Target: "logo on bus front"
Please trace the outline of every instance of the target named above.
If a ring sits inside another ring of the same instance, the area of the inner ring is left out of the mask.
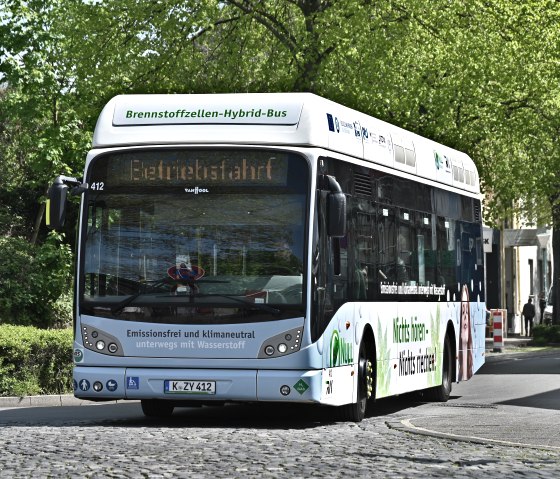
[[[329,353],[329,362],[328,367],[332,367],[352,364],[353,360],[353,348],[352,343],[347,341],[345,338],[341,337],[338,330],[333,330],[330,342]]]

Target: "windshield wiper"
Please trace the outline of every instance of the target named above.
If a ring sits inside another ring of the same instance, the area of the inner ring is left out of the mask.
[[[153,284],[147,286],[142,282],[142,287],[136,293],[132,294],[111,308],[112,314],[120,314],[121,311],[130,304],[141,295],[150,293],[156,291],[163,286],[170,283],[173,284],[177,281],[170,278],[163,278],[155,281]]]
[[[199,280],[195,282],[191,280],[178,279],[174,279],[166,277],[156,281],[150,285],[143,284],[144,287],[135,293],[129,296],[111,308],[112,314],[119,314],[128,306],[136,300],[139,296],[158,291],[163,285],[186,285],[192,287],[199,283],[227,283],[230,281],[214,280]],[[232,300],[240,303],[251,308],[269,312],[277,315],[281,312],[279,309],[263,303],[255,303],[247,299],[244,299],[238,296],[215,293],[201,294],[197,292],[192,288],[190,294],[180,295],[180,297],[189,297],[192,303],[195,298],[208,297],[220,297]]]

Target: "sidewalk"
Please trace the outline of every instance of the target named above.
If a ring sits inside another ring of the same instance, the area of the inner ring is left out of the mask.
[[[486,362],[490,362],[501,359],[516,358],[527,356],[544,356],[557,353],[558,349],[560,345],[556,344],[552,344],[543,346],[538,346],[532,345],[532,337],[516,337],[503,338],[503,346],[501,352],[495,352],[493,340],[492,338],[486,338],[485,343],[485,356]]]
[[[533,345],[533,337],[519,336],[515,335],[517,336],[505,337],[503,339],[503,343],[502,352],[513,352],[521,350],[527,350],[527,348],[545,348],[549,347],[560,346],[560,345],[538,346]],[[493,352],[494,345],[493,338],[487,338],[485,339],[486,351]]]
[[[508,337],[503,339],[504,349],[509,349],[524,348],[528,346],[533,342],[533,338],[529,338],[526,336],[514,336]],[[486,350],[492,350],[494,346],[494,338],[486,338]]]
[[[502,352],[508,352],[517,351],[525,349],[530,345],[532,341],[532,337],[518,336],[512,337],[503,337],[503,343]],[[492,353],[494,348],[493,338],[485,338],[485,348],[487,353]]]
[[[404,415],[396,420],[391,419],[386,423],[392,428],[400,431],[434,437],[488,445],[503,446],[529,447],[559,452],[560,448],[558,432],[560,424],[557,412],[558,391],[552,383],[550,390],[532,390],[530,386],[524,389],[522,381],[530,377],[533,372],[521,364],[521,371],[512,375],[504,374],[497,384],[495,374],[485,375],[483,365],[480,376],[476,373],[474,379],[480,385],[471,389],[470,380],[453,386],[454,397],[447,403],[426,403],[412,411],[406,410]],[[516,361],[518,368],[524,359],[537,358],[543,360],[547,357],[554,361],[560,355],[560,345],[534,346],[531,338],[521,337],[504,338],[502,353],[493,351],[493,339],[486,339],[486,360],[490,371],[512,371]],[[522,385],[516,391],[521,397],[511,397],[510,388],[515,383]],[[491,394],[480,393],[481,390],[489,391],[494,388]]]

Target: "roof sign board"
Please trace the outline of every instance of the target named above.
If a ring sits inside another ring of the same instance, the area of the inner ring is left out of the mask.
[[[274,125],[296,125],[299,121],[303,105],[302,100],[292,99],[285,99],[281,102],[257,96],[250,98],[244,95],[236,99],[231,97],[226,101],[221,101],[220,95],[208,95],[206,99],[198,95],[163,95],[143,96],[141,102],[136,99],[134,95],[123,97],[116,103],[113,118],[113,126],[153,125],[176,124],[251,124]]]

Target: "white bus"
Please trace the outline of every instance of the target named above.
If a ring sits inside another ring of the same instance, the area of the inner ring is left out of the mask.
[[[49,190],[48,224],[55,229],[64,225],[66,192],[82,195],[77,258],[74,358],[74,395],[89,400],[139,399],[146,416],[167,416],[178,406],[258,401],[312,403],[336,406],[344,419],[360,421],[375,399],[420,390],[429,399],[447,401],[453,382],[468,378],[484,363],[485,301],[480,192],[477,170],[467,155],[307,92],[271,94],[127,95],[113,97],[100,114],[82,180],[59,176]]]

